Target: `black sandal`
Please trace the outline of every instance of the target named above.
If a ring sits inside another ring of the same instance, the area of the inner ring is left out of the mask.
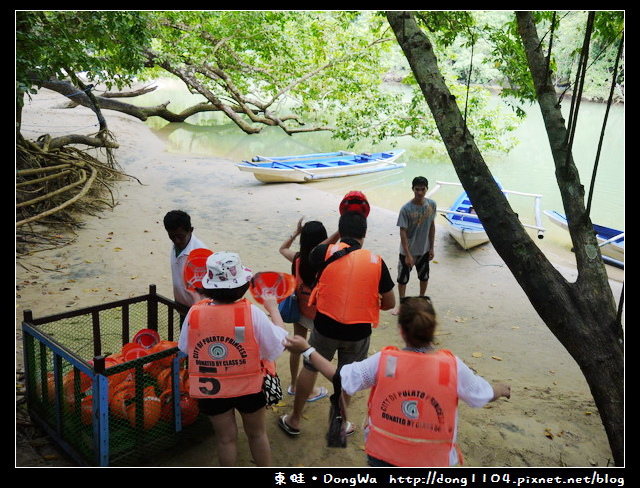
[[[290,426],[286,423],[286,419],[287,415],[286,414],[279,417],[278,424],[280,428],[288,434],[292,436],[296,436],[300,434],[300,430],[299,429],[295,429]]]

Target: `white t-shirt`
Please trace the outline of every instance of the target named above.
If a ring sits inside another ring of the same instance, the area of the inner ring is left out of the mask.
[[[483,378],[477,375],[461,360],[455,355],[457,366],[457,389],[458,397],[470,406],[478,408],[487,404],[494,396],[493,387]],[[341,369],[341,386],[345,393],[352,395],[359,391],[372,388],[376,382],[381,352],[377,352],[365,360],[344,365]],[[456,449],[452,448],[449,458],[449,466],[455,466],[459,461]],[[457,437],[458,412],[456,409],[454,443]],[[365,429],[365,441],[368,431],[368,425]]]
[[[184,267],[188,256],[192,250],[200,248],[209,248],[192,233],[190,240],[186,247],[176,257],[175,246],[171,244],[170,258],[174,299],[177,302],[189,306],[189,307],[203,298],[197,292],[188,290],[184,281],[183,274]]]
[[[251,303],[251,312],[254,334],[255,339],[259,346],[261,359],[269,361],[275,361],[280,354],[284,351],[283,341],[288,334],[287,330],[274,324],[263,310]],[[183,323],[179,338],[178,345],[179,349],[186,354],[188,354],[188,335],[190,310]]]

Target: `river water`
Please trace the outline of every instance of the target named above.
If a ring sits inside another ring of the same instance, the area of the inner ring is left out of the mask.
[[[341,141],[332,140],[330,133],[322,132],[286,136],[279,128],[266,128],[259,134],[248,135],[218,114],[201,114],[191,117],[187,123],[170,124],[153,116],[147,124],[168,143],[168,151],[186,154],[209,155],[237,161],[250,160],[254,155],[272,156],[334,151],[347,149]],[[457,175],[446,153],[436,154],[422,143],[408,137],[397,140],[398,146],[407,150],[397,161],[407,163],[403,169],[307,183],[321,190],[341,195],[352,190],[359,190],[365,193],[371,204],[397,212],[404,203],[412,198],[411,181],[417,175],[427,176],[431,189],[437,181],[458,182]],[[505,189],[542,195],[541,210],[563,210],[549,144],[538,106],[533,104],[527,111],[527,117],[515,134],[520,143],[507,154],[484,155],[489,168]],[[592,222],[624,230],[625,166],[625,125],[624,106],[617,105],[610,109],[599,161],[591,212]],[[587,194],[596,157],[606,104],[583,102],[580,106],[573,155]],[[141,105],[153,105],[171,100],[170,110],[178,111],[201,99],[188,93],[179,82],[160,80],[156,91],[138,98],[136,102]],[[557,227],[542,213],[542,224],[545,229],[545,238],[539,244],[543,249],[548,246],[566,250],[571,248],[568,232]],[[513,195],[508,198],[511,205],[525,223],[535,224],[532,198]],[[447,207],[460,192],[460,187],[444,187],[432,196],[440,208]],[[358,146],[352,150],[361,151],[385,150],[391,148],[390,144],[376,146]],[[563,101],[563,110],[567,121],[570,99]]]

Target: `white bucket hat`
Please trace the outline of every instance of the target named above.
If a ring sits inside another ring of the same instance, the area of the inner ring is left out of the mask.
[[[250,269],[243,266],[238,254],[224,251],[213,253],[207,258],[206,265],[207,270],[205,275],[202,279],[202,286],[206,289],[230,289],[239,287],[250,281],[252,277],[252,273]]]

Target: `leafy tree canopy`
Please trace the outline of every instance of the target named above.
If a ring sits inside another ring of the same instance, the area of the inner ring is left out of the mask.
[[[64,79],[72,73],[85,72],[88,78],[103,81],[109,88],[114,85],[120,88],[129,84],[134,76],[143,66],[142,48],[148,43],[146,17],[142,12],[122,11],[99,12],[87,11],[16,11],[16,87],[18,92],[35,92],[42,82],[50,78]]]
[[[88,79],[120,88],[137,79],[174,75],[184,81],[192,92],[201,94],[205,102],[198,110],[220,110],[247,133],[258,132],[265,126],[278,126],[288,133],[317,130],[331,130],[334,136],[350,143],[365,139],[374,143],[407,135],[438,145],[442,143],[431,114],[384,16],[375,12],[343,11],[47,11],[16,13],[17,94],[39,86],[39,80],[83,72]],[[524,114],[519,105],[536,99],[511,11],[416,12],[416,18],[433,36],[442,72],[481,150],[507,151],[517,143],[508,136],[519,122],[513,114],[491,104],[489,92],[480,86],[495,85],[511,98],[518,115]],[[544,50],[552,46],[552,65],[557,86],[570,86],[578,56],[586,12],[537,12],[537,18],[546,33]],[[622,12],[598,12],[596,32],[600,53],[589,73],[595,81],[588,88],[605,94],[615,49],[609,49],[623,26]],[[390,75],[406,85],[382,83]]]

